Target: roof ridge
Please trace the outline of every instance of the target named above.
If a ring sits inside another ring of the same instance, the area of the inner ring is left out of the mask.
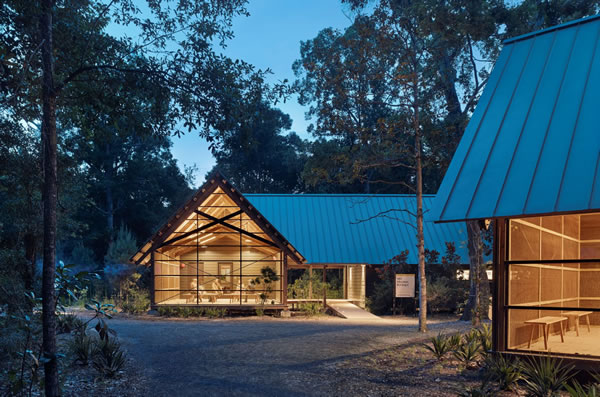
[[[364,194],[356,193],[358,194],[350,193],[347,194],[343,193],[332,193],[330,194],[322,193],[260,193],[243,193],[244,196],[275,196],[298,197],[369,197],[373,198],[382,197],[415,197],[415,194]],[[423,194],[424,197],[435,197],[435,194]]]
[[[505,40],[503,42],[504,45],[510,44],[535,37],[544,34],[576,25],[587,23],[591,22],[595,20],[600,19],[600,14],[593,15],[581,18],[543,29],[516,36]]]

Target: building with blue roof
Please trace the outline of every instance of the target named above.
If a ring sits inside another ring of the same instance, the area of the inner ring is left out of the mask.
[[[417,243],[413,215],[416,211],[416,198],[408,195],[313,194],[242,194],[222,176],[216,172],[193,196],[132,258],[132,263],[150,265],[153,275],[152,306],[181,305],[284,309],[288,304],[288,269],[305,269],[311,273],[313,269],[337,270],[342,280],[343,300],[364,306],[365,300],[366,266],[385,264],[404,250],[408,250],[407,263],[417,264]],[[468,263],[466,228],[463,223],[434,224],[425,224],[425,247],[444,255],[447,242],[453,242],[463,263]],[[304,300],[319,300],[324,294],[311,288]],[[424,196],[424,210],[428,211],[434,196]]]
[[[597,360],[600,355],[600,282],[600,16],[593,16],[505,41],[504,46],[442,183],[428,216],[430,221],[449,222],[482,219],[495,219],[493,326],[493,349],[514,354],[549,353],[578,361],[584,359]]]

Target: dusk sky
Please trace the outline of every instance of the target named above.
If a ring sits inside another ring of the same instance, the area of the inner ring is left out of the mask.
[[[351,23],[344,13],[344,9],[339,0],[304,0],[300,1],[284,0],[250,0],[248,5],[249,17],[240,17],[234,20],[235,38],[227,43],[227,47],[224,52],[230,57],[244,60],[261,69],[269,68],[274,72],[269,78],[271,82],[287,79],[293,81],[292,63],[299,58],[300,41],[304,41],[315,37],[319,31],[327,27],[344,28]],[[174,137],[172,151],[180,166],[196,164],[199,168],[196,179],[196,185],[202,182],[205,175],[214,165],[214,160],[208,149],[207,143],[196,134],[190,133],[181,138]],[[306,132],[307,122],[304,115],[306,109],[298,104],[294,97],[286,103],[280,103],[276,106],[291,116],[293,123],[292,130],[297,132],[301,137],[307,137]]]

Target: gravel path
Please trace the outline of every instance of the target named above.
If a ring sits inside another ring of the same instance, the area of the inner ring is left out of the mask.
[[[334,390],[339,390],[334,374],[337,363],[367,353],[423,338],[422,334],[416,333],[416,321],[412,319],[353,322],[339,318],[295,319],[248,318],[215,320],[191,320],[133,319],[117,317],[111,321],[111,326],[118,331],[119,338],[137,365],[143,366],[153,394],[157,396],[216,395],[251,396],[295,396],[336,394]],[[456,321],[442,320],[431,324],[429,336],[441,331],[448,332],[467,329],[468,324]]]

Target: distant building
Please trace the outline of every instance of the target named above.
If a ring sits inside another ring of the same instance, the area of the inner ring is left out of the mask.
[[[309,291],[304,297],[288,297],[288,269],[324,269],[337,271],[343,283],[342,300],[365,306],[365,293],[366,265],[382,265],[404,250],[409,250],[408,263],[417,263],[416,250],[416,233],[412,226],[416,203],[414,196],[400,195],[242,194],[216,172],[197,192],[132,258],[132,262],[152,266],[153,282],[151,304],[153,308],[164,305],[218,306],[238,309],[249,308],[283,309],[300,300],[322,300],[324,291]],[[458,254],[467,263],[465,224],[425,224],[426,247],[444,254],[447,242],[455,242]],[[427,209],[434,196],[425,196],[424,205]]]

